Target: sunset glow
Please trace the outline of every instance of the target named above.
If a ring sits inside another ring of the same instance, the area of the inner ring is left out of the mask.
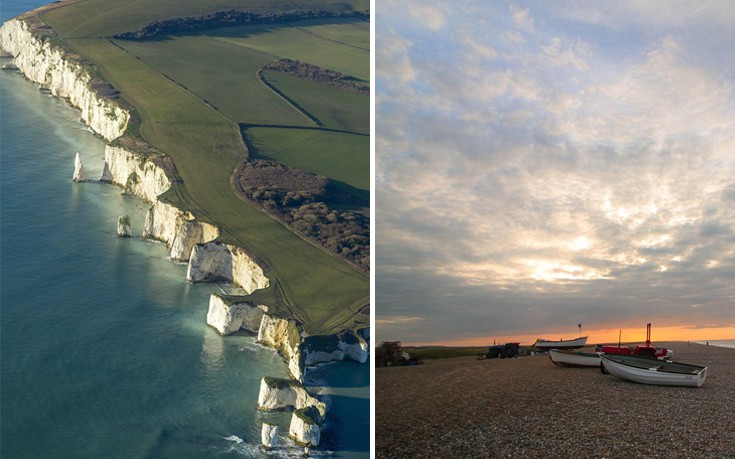
[[[645,340],[645,323],[652,322],[654,340],[698,340],[735,338],[735,66],[729,65],[735,45],[735,8],[727,1],[673,2],[667,0],[595,2],[385,0],[376,11],[375,208],[375,339],[419,343],[484,343],[575,337],[578,322],[592,342],[617,342],[620,328],[626,341]]]
[[[466,338],[455,340],[449,340],[438,342],[417,342],[403,341],[402,344],[426,346],[431,345],[454,346],[488,346],[496,343],[519,342],[523,345],[532,345],[539,337],[551,340],[578,338],[579,333],[565,333],[556,331],[537,335],[524,334]],[[653,343],[672,341],[697,341],[735,339],[735,327],[716,327],[695,329],[680,326],[676,327],[653,327],[651,337]],[[590,330],[582,329],[582,336],[588,336],[587,345],[605,344],[616,345],[620,334],[622,343],[637,343],[644,344],[646,339],[646,331],[645,327],[614,329],[596,329]]]

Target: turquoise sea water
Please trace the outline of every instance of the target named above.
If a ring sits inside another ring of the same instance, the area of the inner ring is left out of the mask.
[[[287,374],[281,358],[246,334],[221,337],[204,323],[209,295],[217,286],[186,283],[184,266],[169,262],[163,244],[115,237],[117,216],[130,214],[135,235],[141,233],[146,206],[137,199],[121,196],[119,188],[98,183],[72,183],[74,153],[79,152],[90,177],[100,176],[104,146],[79,120],[79,113],[58,99],[41,94],[36,86],[14,72],[0,72],[0,417],[0,458],[156,458],[293,457],[301,452],[286,437],[291,414],[260,413],[255,409],[260,379],[265,375],[283,377]],[[341,362],[321,367],[307,376],[329,394],[332,406],[318,456],[360,458],[369,456],[369,366]],[[282,447],[268,455],[259,449],[260,429],[263,421],[280,424]],[[3,21],[42,3],[2,0]]]

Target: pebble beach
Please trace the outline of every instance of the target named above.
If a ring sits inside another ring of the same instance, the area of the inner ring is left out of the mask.
[[[570,457],[603,458],[735,458],[735,349],[684,342],[659,342],[652,345],[674,349],[674,361],[709,367],[707,379],[701,388],[667,387],[636,384],[603,374],[596,368],[556,367],[546,354],[508,359],[479,360],[469,357],[426,361],[422,366],[377,368],[375,375],[376,458],[547,458]]]

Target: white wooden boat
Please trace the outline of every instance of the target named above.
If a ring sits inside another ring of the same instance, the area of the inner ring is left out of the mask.
[[[572,349],[579,348],[583,347],[586,343],[588,337],[587,336],[569,340],[558,340],[556,341],[539,338],[534,345],[535,348],[540,349]]]
[[[549,352],[550,359],[554,364],[564,366],[573,366],[594,367],[599,368],[600,364],[600,357],[598,353],[590,353],[568,350],[551,349]]]
[[[708,368],[702,366],[680,363],[668,362],[655,359],[622,355],[600,354],[601,364],[601,369],[621,379],[644,384],[692,387],[701,387],[705,380]]]

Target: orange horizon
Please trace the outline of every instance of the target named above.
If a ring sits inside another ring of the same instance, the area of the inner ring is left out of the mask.
[[[496,343],[501,344],[507,342],[519,342],[523,345],[531,345],[539,338],[554,340],[561,339],[572,339],[580,336],[579,332],[565,333],[557,331],[534,334],[527,333],[514,335],[508,334],[490,336],[463,338],[452,340],[417,342],[401,342],[407,346],[444,346],[461,347],[488,346]],[[651,332],[651,342],[680,341],[735,340],[735,327],[727,327],[689,328],[682,326],[658,327],[654,325]],[[641,327],[585,329],[583,326],[581,336],[588,336],[587,344],[617,344],[620,334],[622,343],[645,343],[646,337],[646,326]]]

